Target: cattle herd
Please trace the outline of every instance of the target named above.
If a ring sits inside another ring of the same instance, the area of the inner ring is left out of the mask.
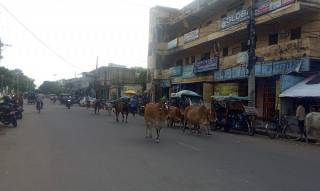
[[[214,123],[217,119],[216,110],[212,109],[208,109],[203,105],[199,107],[191,105],[184,109],[180,107],[171,106],[161,102],[159,103],[150,103],[146,104],[144,116],[145,120],[146,128],[146,138],[152,138],[152,128],[154,127],[157,133],[156,142],[160,143],[160,132],[162,127],[165,122],[167,122],[167,126],[172,126],[178,123],[180,128],[184,132],[186,128],[189,128],[191,134],[193,129],[197,130],[200,134],[200,125],[204,125],[206,128],[206,132],[209,136],[210,127],[210,123]],[[108,115],[111,115],[112,111],[116,114],[116,121],[119,122],[118,116],[121,112],[122,118],[123,123],[126,116],[125,120],[127,124],[127,118],[131,108],[130,103],[122,102],[120,101],[114,104],[109,103],[104,105],[104,109],[108,110]],[[316,112],[311,112],[306,117],[306,126],[305,130],[306,142],[307,140],[307,133],[311,127],[313,130],[313,134],[315,134],[319,143],[320,139],[316,135],[320,130],[320,113]],[[96,104],[94,106],[96,114],[96,107],[100,108],[100,105]]]
[[[185,109],[173,106],[159,102],[161,103],[150,103],[146,104],[145,109],[144,115],[146,127],[146,138],[152,138],[152,128],[155,127],[157,133],[156,142],[160,142],[160,132],[163,125],[167,120],[168,126],[171,126],[178,122],[180,123],[180,128],[184,131],[187,126],[192,133],[192,125],[200,134],[200,125],[205,125],[207,134],[209,134],[209,124],[216,121],[216,112],[212,109],[208,109],[203,105],[200,107],[190,106]],[[121,112],[122,118],[122,122],[124,122],[124,117],[126,117],[125,121],[127,124],[127,118],[131,107],[129,103],[119,101],[113,105],[109,104],[105,105],[105,109],[108,111],[108,115],[111,115],[112,109],[116,116],[116,121],[119,122],[118,116]]]

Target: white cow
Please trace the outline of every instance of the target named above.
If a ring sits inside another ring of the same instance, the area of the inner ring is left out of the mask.
[[[305,129],[305,133],[304,133],[306,138],[306,142],[308,142],[307,135],[308,132],[311,127],[313,130],[313,135],[315,135],[317,139],[318,143],[320,139],[319,138],[317,134],[319,130],[320,132],[320,112],[312,112],[308,114],[307,113],[305,120],[306,127]]]

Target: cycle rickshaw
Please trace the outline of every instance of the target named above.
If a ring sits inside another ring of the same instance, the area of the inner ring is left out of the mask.
[[[229,96],[212,96],[212,103],[211,107],[216,110],[217,114],[217,122],[210,124],[211,129],[215,131],[215,130],[223,128],[227,133],[231,129],[239,130],[240,131],[244,131],[248,133],[248,135],[253,136],[255,133],[255,128],[253,124],[257,116],[257,112],[256,108],[247,106],[251,100],[245,97]]]

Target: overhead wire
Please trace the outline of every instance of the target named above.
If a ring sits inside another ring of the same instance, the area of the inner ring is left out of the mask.
[[[55,51],[50,47],[36,35],[20,21],[16,16],[12,13],[1,3],[0,2],[0,6],[12,17],[27,31],[38,41],[50,51],[56,56],[66,63],[75,68],[76,69],[82,70],[80,69],[82,68],[80,68],[75,65],[71,63]]]

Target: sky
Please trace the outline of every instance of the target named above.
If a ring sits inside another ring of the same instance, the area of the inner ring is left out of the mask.
[[[100,66],[106,66],[110,63],[125,65],[129,68],[137,66],[142,67],[147,67],[147,57],[149,26],[149,9],[157,5],[176,8],[180,9],[194,0],[78,0],[0,0],[0,36],[2,43],[9,45],[2,52],[3,59],[0,61],[0,65],[12,70],[17,68],[22,70],[26,76],[34,79],[37,86],[41,85],[43,81],[52,81],[77,77],[81,77],[81,72],[88,72],[96,68],[96,63]]]

